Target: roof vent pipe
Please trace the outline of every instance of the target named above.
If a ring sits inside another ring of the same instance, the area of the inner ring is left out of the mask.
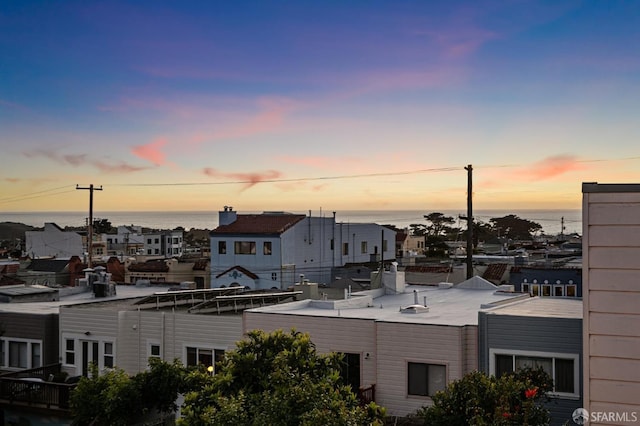
[[[416,290],[414,290],[414,304],[419,304],[418,299],[418,291]]]
[[[300,274],[299,276],[300,280],[299,282],[301,285],[304,284],[304,280],[305,276],[304,274]]]

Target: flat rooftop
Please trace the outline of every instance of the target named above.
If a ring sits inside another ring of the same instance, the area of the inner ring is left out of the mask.
[[[64,288],[60,288],[60,300],[56,301],[30,302],[0,303],[0,312],[39,314],[45,315],[59,313],[60,307],[84,303],[114,301],[136,298],[140,298],[164,290],[164,287],[152,286],[116,285],[116,296],[100,297],[95,297],[93,292],[89,291],[67,295],[65,295]]]
[[[460,326],[478,324],[478,313],[481,309],[506,303],[515,299],[529,297],[524,294],[497,291],[497,288],[487,289],[446,288],[418,286],[407,286],[404,293],[374,297],[374,291],[354,293],[351,298],[333,301],[315,300],[306,300],[279,305],[250,309],[246,312],[274,313],[289,315],[350,318],[389,322]],[[414,313],[402,312],[402,310],[415,304],[417,293],[418,305],[424,305],[425,297],[429,312],[423,312],[419,307]]]
[[[519,316],[565,318],[583,319],[583,306],[582,299],[553,297],[538,297],[532,297],[522,300],[515,301],[511,303],[486,310],[487,314]]]

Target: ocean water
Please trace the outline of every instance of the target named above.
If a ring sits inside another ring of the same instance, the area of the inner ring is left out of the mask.
[[[218,225],[218,211],[162,211],[106,212],[94,212],[94,219],[108,219],[114,226],[123,225],[136,225],[156,229],[174,229],[179,226],[189,229],[215,229]],[[478,210],[474,212],[474,219],[487,223],[492,219],[510,214],[539,223],[543,228],[544,233],[551,235],[559,234],[564,223],[564,234],[575,233],[582,234],[582,212],[578,209],[573,210]],[[389,224],[401,228],[417,223],[426,223],[424,216],[435,211],[401,210],[346,210],[336,212],[336,221],[346,223],[366,223]],[[45,222],[52,222],[62,227],[69,226],[85,226],[89,214],[85,212],[0,212],[0,222],[17,222],[41,228]],[[466,211],[443,210],[439,212],[457,219],[461,216],[466,216]],[[311,211],[311,215],[329,217],[333,215],[333,211]],[[466,227],[466,220],[459,220],[459,227]],[[309,214],[309,211],[292,211],[290,213]],[[240,211],[239,214],[248,213],[261,213]]]

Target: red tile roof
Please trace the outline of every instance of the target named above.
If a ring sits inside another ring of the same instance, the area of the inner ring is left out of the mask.
[[[305,218],[305,215],[287,214],[248,214],[246,215],[238,215],[236,221],[227,225],[222,225],[211,231],[211,234],[280,234]]]

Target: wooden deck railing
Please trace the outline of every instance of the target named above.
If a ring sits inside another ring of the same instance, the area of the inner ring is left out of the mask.
[[[375,384],[373,384],[369,387],[365,388],[360,388],[358,391],[358,398],[360,402],[360,404],[364,406],[365,405],[369,404],[371,402],[375,402]]]
[[[69,411],[69,398],[71,391],[76,385],[67,383],[59,383],[50,381],[50,376],[60,373],[60,364],[51,365],[17,372],[6,373],[0,376],[0,402],[3,403],[25,405],[42,408],[64,411]]]

